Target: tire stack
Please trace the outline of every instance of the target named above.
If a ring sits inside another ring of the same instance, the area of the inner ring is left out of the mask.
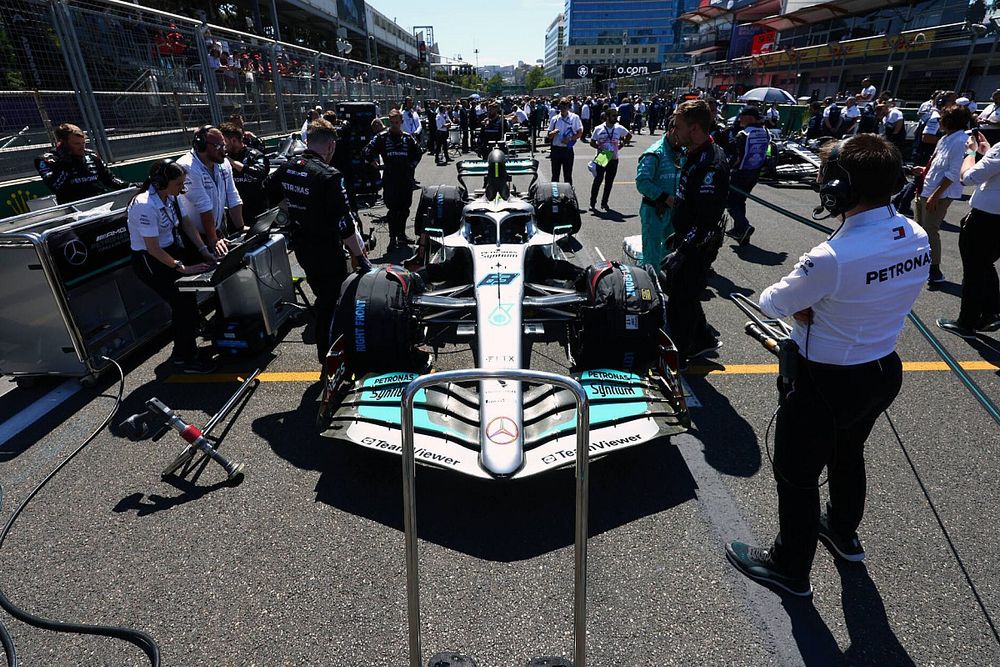
[[[357,210],[359,201],[364,206],[369,206],[377,199],[382,187],[380,171],[371,167],[363,158],[363,151],[374,135],[371,128],[372,121],[376,118],[376,108],[373,102],[339,102],[336,108],[337,117],[341,122],[340,135],[334,159],[334,166],[344,174],[346,186],[352,207]]]

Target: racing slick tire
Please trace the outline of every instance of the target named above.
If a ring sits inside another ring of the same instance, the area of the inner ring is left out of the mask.
[[[423,282],[417,275],[397,266],[387,266],[363,273],[354,273],[345,280],[332,324],[331,341],[342,336],[350,366],[356,377],[373,372],[398,371],[423,371],[426,365],[427,355],[416,350],[422,340],[421,330],[412,306],[412,296],[422,290]]]
[[[560,182],[555,182],[544,184],[536,184],[529,193],[535,210],[536,223],[539,229],[551,235],[556,227],[569,226],[571,230],[569,234],[574,235],[580,230],[582,223],[578,200],[574,189],[571,184]]]
[[[417,235],[423,234],[427,228],[441,229],[445,236],[455,233],[461,227],[462,219],[462,212],[465,204],[460,187],[449,185],[434,185],[423,187],[421,193],[415,216],[414,224]]]
[[[665,328],[665,316],[664,299],[652,270],[607,261],[590,266],[583,277],[589,301],[581,310],[581,327],[573,342],[573,355],[579,370],[603,368],[626,370],[639,370],[647,368],[655,362],[658,352],[658,331]]]

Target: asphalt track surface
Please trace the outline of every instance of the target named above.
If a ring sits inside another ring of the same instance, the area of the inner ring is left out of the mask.
[[[724,296],[736,291],[752,296],[789,271],[797,256],[823,240],[823,235],[750,202],[747,210],[757,230],[750,247],[723,246],[704,300],[709,319],[723,334],[720,355],[686,375],[698,403],[691,433],[619,453],[594,463],[592,469],[588,649],[590,665],[1000,665],[1000,644],[993,625],[1000,612],[998,437],[998,428],[909,322],[900,337],[899,354],[909,364],[900,396],[889,410],[913,467],[883,418],[867,443],[869,486],[867,512],[860,533],[869,558],[864,566],[839,566],[820,545],[812,574],[813,602],[785,598],[742,578],[724,561],[723,543],[732,539],[767,544],[776,532],[776,496],[763,436],[775,406],[773,358],[743,334],[744,317]],[[290,328],[272,352],[183,383],[169,376],[165,340],[127,360],[126,400],[116,423],[155,396],[201,425],[237,387],[233,377],[265,364],[266,378],[224,439],[221,452],[248,465],[245,481],[233,488],[214,464],[197,482],[160,480],[159,473],[182,447],[177,436],[135,444],[105,431],[26,510],[0,554],[0,588],[27,610],[50,618],[131,626],[151,633],[161,645],[164,665],[220,667],[234,665],[405,665],[407,653],[400,467],[398,457],[332,444],[312,430],[318,389],[310,326]],[[417,475],[425,661],[434,650],[457,649],[475,656],[481,667],[521,665],[534,655],[572,655],[573,476],[566,470],[516,483],[483,483],[420,467]],[[0,448],[0,477],[4,486],[3,518],[105,416],[117,388],[114,377],[78,392]],[[916,310],[994,400],[1000,399],[1000,343],[994,335],[971,345],[932,326],[935,317],[957,315],[960,274],[956,225],[968,205],[953,206],[943,231],[947,285],[921,294]],[[5,617],[25,666],[144,665],[144,655],[125,642],[40,631]],[[621,257],[622,237],[639,233],[634,173],[637,155],[652,140],[645,134],[625,150],[611,200],[613,213],[585,214],[578,263]],[[1,380],[0,415],[8,419],[59,384],[53,381],[27,390]],[[775,204],[807,216],[816,200],[810,189],[760,186],[753,192]],[[438,167],[426,155],[416,175],[425,184],[455,181],[454,166]],[[565,369],[559,347],[537,348],[531,365],[548,371]],[[574,173],[583,204],[590,187],[586,149],[578,151]],[[471,355],[459,351],[439,357],[438,368],[461,368]]]

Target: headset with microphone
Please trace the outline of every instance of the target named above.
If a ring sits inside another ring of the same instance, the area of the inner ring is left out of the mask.
[[[861,194],[854,186],[851,173],[840,164],[840,156],[845,146],[850,142],[856,140],[858,136],[843,139],[835,144],[820,169],[820,179],[819,194],[822,208],[828,213],[827,217],[836,216],[842,216],[857,206],[861,199]],[[897,192],[906,184],[905,176],[901,170],[896,176],[897,180],[893,190]]]
[[[209,124],[201,127],[195,132],[192,142],[192,146],[196,152],[201,152],[207,150],[208,146],[207,136],[210,131],[216,129],[214,125]]]

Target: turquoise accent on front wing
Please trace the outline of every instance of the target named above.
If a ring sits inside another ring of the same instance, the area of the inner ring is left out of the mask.
[[[637,401],[619,400],[629,396],[644,397],[642,386],[629,386],[629,383],[638,384],[642,382],[642,378],[637,374],[609,369],[598,369],[593,371],[586,371],[581,374],[579,379],[591,401],[602,401],[598,403],[592,403],[590,409],[591,429],[598,428],[604,424],[623,419],[638,417],[647,413],[649,404],[646,400]],[[575,415],[571,412],[569,417],[564,421],[547,429],[535,437],[544,438],[563,431],[572,432],[575,426]]]
[[[374,405],[362,404],[357,407],[359,418],[391,424],[401,428],[401,400],[404,387],[419,375],[412,373],[389,373],[382,375],[365,378],[361,384],[363,389],[358,400],[364,403],[385,403],[385,405]],[[432,421],[427,410],[414,407],[414,428],[432,431],[448,435],[463,441],[463,435],[443,425]],[[419,390],[415,397],[415,405],[426,401],[426,390]]]

